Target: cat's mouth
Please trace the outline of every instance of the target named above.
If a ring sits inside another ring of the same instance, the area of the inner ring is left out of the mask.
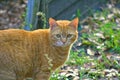
[[[61,41],[57,41],[56,44],[56,46],[62,46],[66,44]]]
[[[54,45],[56,46],[63,47],[68,46],[67,42],[57,41]]]

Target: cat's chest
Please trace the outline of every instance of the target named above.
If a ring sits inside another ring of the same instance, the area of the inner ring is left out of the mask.
[[[62,51],[58,52],[60,51],[56,52],[58,51],[54,52],[54,53],[51,57],[50,61],[49,62],[51,61],[52,66],[53,70],[54,70],[64,64],[68,57],[68,52],[66,51],[67,52]]]
[[[41,49],[40,53],[39,57],[40,55],[40,60],[38,60],[42,63],[42,67],[44,67],[45,69],[49,69],[47,68],[54,70],[64,64],[65,60],[66,61],[68,57],[69,52],[68,54],[69,50],[63,50],[59,48],[56,49],[55,47],[52,47],[48,45],[48,47],[47,45],[45,49],[45,45],[43,49]],[[45,67],[46,66],[48,67]]]

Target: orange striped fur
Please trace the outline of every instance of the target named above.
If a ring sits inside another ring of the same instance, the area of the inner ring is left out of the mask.
[[[71,21],[65,20],[59,20],[57,21],[51,18],[49,20],[50,29],[40,29],[32,31],[28,31],[17,29],[0,30],[0,75],[0,79],[4,80],[4,79],[5,77],[6,76],[2,77],[1,74],[5,75],[7,75],[3,73],[8,73],[8,72],[12,73],[8,75],[15,77],[14,78],[14,80],[24,80],[29,77],[32,78],[34,79],[32,80],[48,80],[50,76],[50,74],[54,71],[59,67],[64,64],[68,57],[70,49],[72,45],[76,40],[78,36],[77,30],[78,22],[78,18],[75,18],[75,19]],[[5,79],[6,80],[12,80],[10,79]]]

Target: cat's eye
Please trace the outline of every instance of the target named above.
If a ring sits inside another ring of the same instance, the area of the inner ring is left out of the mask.
[[[68,34],[67,37],[70,38],[74,35],[71,34]]]
[[[59,38],[62,36],[60,34],[56,34],[56,37]]]

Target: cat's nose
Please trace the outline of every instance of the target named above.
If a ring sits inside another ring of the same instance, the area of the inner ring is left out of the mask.
[[[63,42],[64,45],[66,42]]]
[[[62,41],[65,45],[66,39],[67,38],[62,38],[61,42]]]

